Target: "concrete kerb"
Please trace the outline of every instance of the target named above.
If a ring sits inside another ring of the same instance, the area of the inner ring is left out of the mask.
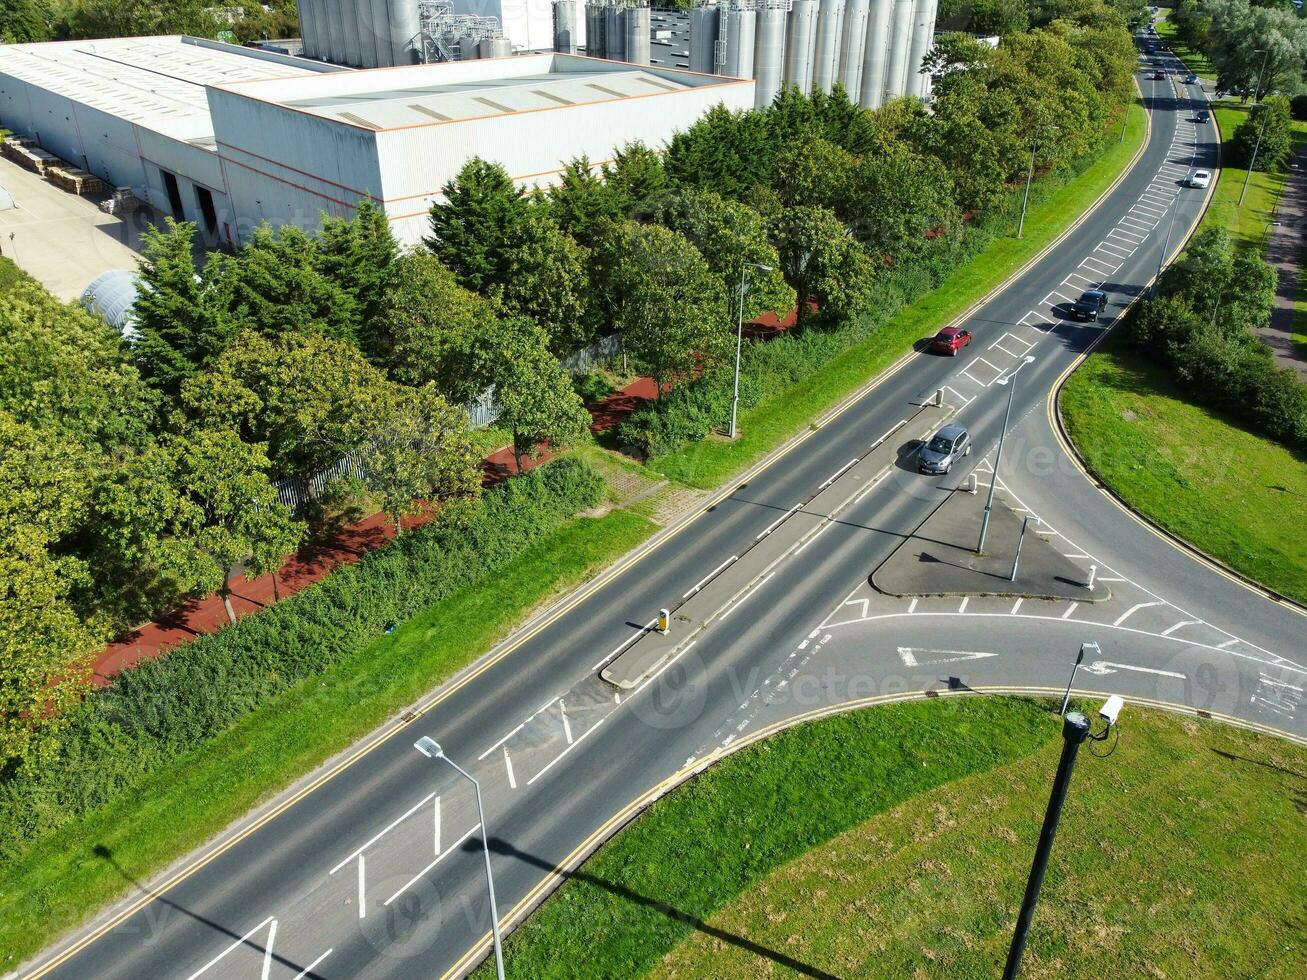
[[[765,727],[734,742],[728,747],[716,749],[665,779],[627,804],[561,861],[516,905],[500,918],[501,930],[510,931],[526,920],[547,897],[600,848],[661,798],[724,759],[771,736],[806,723],[887,704],[950,697],[979,696],[1020,696],[1036,698],[1061,699],[1066,689],[1034,686],[982,686],[959,689],[932,689],[877,696],[813,710]],[[1221,723],[1307,747],[1307,739],[1296,735],[1234,717],[1173,702],[1131,697],[1131,704]],[[491,951],[491,936],[488,932],[440,978],[446,980],[468,975]],[[1112,692],[1073,687],[1072,694],[1079,697],[1108,698]]]
[[[591,581],[547,606],[481,657],[382,724],[354,745],[342,749],[252,811],[152,876],[140,893],[122,898],[57,939],[19,968],[19,972],[36,967],[35,980],[85,948],[140,908],[165,893],[253,833],[427,713],[637,561],[655,550],[760,472],[768,468],[899,371],[921,352],[912,349],[836,404],[819,419],[731,479],[691,511],[630,550]],[[1078,218],[1035,255],[950,322],[958,323],[1001,293],[1090,218],[1133,169],[1151,141],[1151,117],[1145,114],[1145,138],[1115,179]],[[69,944],[51,957],[48,951],[62,942]]]
[[[1062,392],[1071,375],[1117,327],[1134,306],[1146,295],[1158,278],[1154,274],[1105,330],[1099,332],[1085,349],[1065,370],[1054,383],[1047,402],[1047,409],[1050,426],[1063,451],[1085,478],[1120,510],[1163,541],[1239,585],[1278,605],[1307,618],[1307,606],[1247,576],[1174,534],[1135,509],[1094,471],[1075,446],[1066,428],[1060,402]],[[1219,125],[1213,112],[1210,122],[1216,134],[1217,170],[1218,179],[1209,183],[1198,219],[1176,244],[1170,255],[1164,258],[1163,268],[1169,267],[1198,231],[1213,199],[1222,170],[1220,162],[1222,143]]]

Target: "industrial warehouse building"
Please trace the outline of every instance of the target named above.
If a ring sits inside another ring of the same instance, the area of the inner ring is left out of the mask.
[[[177,36],[168,37],[8,45],[0,69],[0,125],[144,200],[159,212],[196,222],[206,243],[236,246],[262,221],[316,228],[322,212],[348,217],[363,197],[382,204],[400,241],[416,242],[426,230],[426,213],[444,185],[474,155],[499,163],[523,186],[552,183],[566,161],[584,153],[597,164],[611,158],[613,148],[635,139],[657,147],[719,102],[737,110],[754,105],[753,81],[555,53],[352,71],[305,59]]]

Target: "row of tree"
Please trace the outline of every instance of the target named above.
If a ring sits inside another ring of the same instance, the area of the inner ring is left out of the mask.
[[[228,36],[239,42],[298,36],[296,0],[229,0],[220,5],[196,0],[0,0],[0,42],[7,43],[176,34],[213,38]]]
[[[1278,93],[1291,97],[1302,91],[1307,60],[1307,22],[1288,0],[1178,0],[1171,15],[1179,38],[1191,49],[1207,56],[1217,73],[1218,89],[1250,98],[1259,88],[1262,93]]]

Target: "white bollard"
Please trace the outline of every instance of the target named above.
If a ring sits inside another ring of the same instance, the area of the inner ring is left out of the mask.
[[[1097,570],[1097,565],[1093,563],[1090,567],[1089,580],[1087,584],[1087,589],[1091,591],[1094,589],[1094,583]]]
[[[936,407],[942,406],[942,399],[943,389],[939,388],[935,392],[930,400],[929,404]]]
[[[972,495],[976,495],[978,492],[978,478],[976,473],[972,472],[968,477],[967,483],[965,488],[966,492]]]

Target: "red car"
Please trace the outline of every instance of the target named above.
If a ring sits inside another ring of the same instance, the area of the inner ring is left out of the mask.
[[[945,327],[931,341],[930,348],[931,352],[946,354],[954,356],[972,340],[972,334],[967,330],[956,327]]]

